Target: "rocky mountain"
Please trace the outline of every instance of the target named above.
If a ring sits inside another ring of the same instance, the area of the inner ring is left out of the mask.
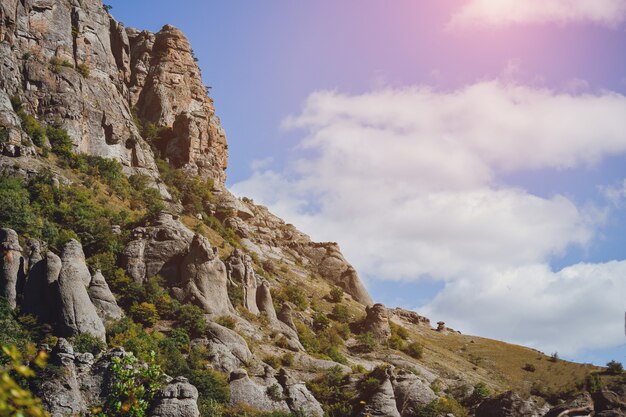
[[[523,347],[461,334],[441,322],[433,329],[429,319],[411,311],[375,304],[354,268],[345,259],[336,243],[318,243],[250,199],[234,197],[224,186],[228,144],[189,43],[181,31],[167,24],[157,34],[124,27],[99,0],[3,0],[0,6],[0,244],[0,344],[17,347],[25,358],[33,345],[49,355],[48,363],[28,385],[51,415],[216,416],[523,416],[626,415],[625,379],[616,363],[611,370],[563,361]]]

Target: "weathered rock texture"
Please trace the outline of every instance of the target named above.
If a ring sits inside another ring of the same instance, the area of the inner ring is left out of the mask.
[[[100,270],[98,270],[93,276],[90,284],[88,288],[88,294],[100,318],[105,324],[119,319],[124,316],[122,309],[118,306],[117,302]]]
[[[170,283],[180,282],[180,264],[189,251],[189,246],[195,234],[186,227],[171,214],[162,211],[150,227],[139,227],[133,230],[132,239],[125,248],[121,256],[120,262],[122,267],[136,282],[141,283],[158,274],[165,278]]]
[[[106,339],[104,325],[89,297],[85,281],[92,280],[84,261],[84,256],[80,243],[71,239],[64,247],[61,257],[62,265],[59,275],[58,282],[60,301],[59,333],[64,336],[73,336],[83,333],[88,333],[104,341]]]
[[[545,415],[545,411],[538,407],[534,402],[523,400],[518,394],[508,391],[496,397],[488,399],[479,405],[475,413],[476,417],[537,417]]]
[[[396,404],[396,400],[392,384],[393,374],[391,369],[387,369],[381,379],[380,386],[371,395],[366,401],[363,412],[360,414],[363,416],[400,417]]]
[[[290,410],[287,404],[284,400],[284,395],[283,388],[273,376],[269,374],[253,378],[249,377],[247,371],[242,368],[232,372],[230,376],[230,400],[231,404],[247,404],[262,411],[272,411],[276,410],[280,411],[289,412]]]
[[[419,407],[425,406],[437,398],[437,397],[426,380],[422,379],[413,373],[405,372],[396,376],[392,383],[398,410],[403,417],[417,415]]]
[[[257,288],[256,295],[256,302],[260,312],[266,315],[270,322],[275,322],[278,320],[272,299],[269,282],[266,280],[262,280],[261,285]]]
[[[33,151],[22,145],[23,134],[19,128],[19,123],[8,97],[17,97],[22,101],[24,110],[52,124],[60,123],[69,132],[77,151],[118,159],[124,166],[158,178],[153,153],[133,120],[133,106],[141,117],[169,129],[172,134],[165,138],[164,148],[167,155],[175,165],[188,168],[191,172],[214,179],[216,184],[223,186],[227,161],[227,147],[224,133],[215,114],[212,101],[208,96],[188,42],[181,32],[169,25],[156,34],[127,29],[108,14],[99,0],[64,2],[49,0],[6,0],[0,6],[0,64],[4,70],[0,82],[0,121],[11,141],[1,151],[12,156],[22,156]]]
[[[17,304],[17,294],[18,280],[23,279],[24,261],[21,252],[22,248],[20,247],[17,233],[11,229],[0,229],[0,250],[2,251],[0,259],[0,296],[5,298],[11,307],[15,308]]]
[[[208,313],[219,315],[231,314],[235,312],[228,295],[228,281],[225,264],[217,257],[217,248],[212,248],[207,239],[199,235],[195,235],[191,244],[190,250],[181,265],[181,282],[173,290],[177,298],[182,302],[190,302],[197,305]]]
[[[366,307],[366,317],[363,323],[363,330],[366,332],[371,332],[374,338],[378,341],[384,341],[391,335],[391,331],[386,308],[381,304],[376,304],[371,307]]]
[[[237,285],[241,286],[243,290],[243,306],[254,314],[259,314],[259,310],[257,304],[257,298],[256,294],[257,290],[257,282],[256,275],[253,268],[251,257],[238,249],[235,249],[226,261],[226,265],[229,279]]]
[[[285,368],[281,368],[277,379],[283,389],[287,404],[293,412],[303,411],[305,415],[312,417],[322,417],[324,414],[323,410],[320,404],[310,392],[304,383],[296,381],[288,372]]]
[[[199,417],[200,413],[197,405],[198,391],[194,386],[190,384],[186,378],[182,377],[177,377],[159,391],[155,397],[153,406],[149,415],[152,417]]]

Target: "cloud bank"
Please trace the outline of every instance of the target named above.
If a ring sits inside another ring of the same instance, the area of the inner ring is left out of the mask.
[[[319,240],[339,241],[347,257],[366,279],[401,280],[437,279],[446,282],[443,291],[420,311],[444,318],[454,327],[500,338],[541,348],[570,352],[589,347],[588,336],[610,347],[615,316],[621,322],[623,305],[606,303],[593,311],[582,306],[586,299],[599,301],[607,286],[624,291],[622,265],[577,265],[556,273],[549,270],[546,262],[572,245],[585,246],[593,239],[595,228],[605,220],[606,212],[592,206],[579,207],[565,195],[542,197],[498,181],[499,174],[542,169],[572,169],[598,164],[604,157],[626,152],[625,96],[612,93],[574,95],[492,81],[478,83],[459,90],[443,92],[424,87],[379,91],[353,96],[330,91],[316,92],[309,97],[299,115],[286,119],[283,127],[306,132],[296,152],[300,154],[283,172],[259,167],[250,178],[231,187],[236,194],[250,196]],[[581,335],[566,341],[554,328],[569,328]]]
[[[450,27],[477,26],[506,26],[515,24],[540,23],[548,23],[553,22],[561,24],[572,23],[592,23],[611,27],[615,27],[626,21],[626,0],[470,0],[451,18]]]

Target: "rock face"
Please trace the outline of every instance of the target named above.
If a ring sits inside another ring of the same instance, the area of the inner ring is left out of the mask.
[[[475,417],[539,417],[545,414],[534,402],[528,401],[524,401],[518,394],[508,391],[494,398],[487,399],[476,408]]]
[[[136,282],[141,283],[158,274],[165,278],[170,283],[180,282],[180,264],[189,251],[189,246],[195,234],[170,214],[163,211],[149,227],[139,227],[133,230],[132,239],[125,248],[121,256],[120,264]]]
[[[152,417],[199,417],[200,413],[197,405],[198,391],[194,386],[190,384],[186,378],[182,377],[177,377],[159,391],[155,397],[153,406],[149,415]]]
[[[142,87],[136,105],[142,118],[150,121],[161,127],[170,128],[163,147],[164,155],[177,167],[184,167],[188,172],[204,177],[213,178],[217,184],[223,185],[225,180],[225,171],[227,164],[227,147],[225,135],[215,114],[213,102],[207,95],[207,89],[202,83],[200,71],[188,41],[181,31],[170,25],[166,25],[156,35],[153,42],[145,42],[145,36],[131,36],[131,51],[137,48],[141,51],[140,56],[150,50],[151,59],[147,73],[141,81]],[[138,64],[143,72],[146,61],[132,61]]]
[[[363,330],[366,332],[371,332],[374,338],[379,342],[387,339],[391,334],[391,330],[386,309],[383,304],[376,304],[371,307],[366,307],[366,317],[363,323]]]
[[[84,262],[84,256],[80,243],[71,239],[64,247],[61,257],[62,266],[59,274],[58,283],[60,302],[59,333],[64,336],[72,336],[83,333],[88,333],[102,340],[106,340],[104,325],[89,297],[85,281],[85,272],[90,281],[89,272]]]
[[[324,413],[322,407],[310,392],[304,383],[298,382],[289,374],[285,368],[281,368],[277,379],[282,387],[285,394],[287,404],[292,412],[303,411],[306,416],[315,417],[323,417]]]
[[[15,308],[17,304],[17,292],[18,280],[23,279],[24,271],[24,259],[21,254],[22,247],[20,247],[17,233],[11,229],[0,229],[0,248],[2,252],[0,260],[0,296],[4,297],[12,308]]]
[[[259,314],[256,295],[257,289],[257,282],[256,275],[253,269],[251,256],[245,254],[238,249],[235,249],[226,261],[226,266],[228,274],[228,278],[237,285],[241,285],[243,292],[243,303],[244,307],[254,314]]]
[[[105,279],[100,270],[98,270],[93,276],[90,284],[88,288],[88,294],[99,316],[103,323],[107,323],[118,320],[124,316],[122,309],[118,305]]]
[[[217,248],[212,248],[207,239],[199,235],[195,235],[191,244],[190,250],[181,265],[181,280],[180,285],[173,288],[176,297],[182,302],[186,303],[190,302],[199,306],[207,313],[219,315],[233,314],[235,311],[231,304],[227,289],[228,281],[225,264],[217,257]]]
[[[271,322],[277,322],[277,316],[274,307],[270,290],[270,285],[267,280],[263,280],[261,284],[257,289],[256,294],[256,302],[260,312],[265,314],[270,321]]]
[[[391,369],[387,369],[380,385],[367,401],[361,416],[401,417],[396,405],[396,400],[391,380],[393,379],[393,375]]]
[[[262,411],[280,411],[289,412],[290,410],[286,402],[283,400],[284,396],[283,388],[279,385],[277,380],[270,375],[266,375],[252,379],[248,375],[247,371],[242,368],[232,372],[230,376],[230,403],[234,405],[237,404],[247,404]]]
[[[430,384],[413,373],[401,373],[392,381],[394,393],[396,398],[397,409],[403,417],[417,415],[418,408],[426,405],[437,398],[437,397],[430,387]]]
[[[141,172],[158,179],[153,153],[133,120],[133,107],[143,119],[170,129],[164,145],[165,155],[177,166],[186,167],[189,171],[212,179],[220,186],[224,184],[227,153],[225,135],[215,114],[212,100],[208,96],[188,42],[181,32],[169,25],[156,34],[127,29],[108,14],[100,0],[83,0],[79,2],[61,2],[50,0],[10,1],[0,4],[0,61],[3,71],[0,81],[0,120],[12,142],[2,148],[4,155],[21,156],[33,151],[23,145],[19,119],[11,106],[9,97],[19,97],[25,111],[51,124],[60,123],[70,134],[76,150],[90,154],[118,159],[129,171]]]
[[[210,359],[216,369],[225,372],[231,372],[238,368],[251,362],[253,356],[245,340],[237,333],[213,322],[209,322],[207,328],[207,344],[210,349]]]
[[[296,327],[293,320],[293,312],[294,308],[293,304],[288,302],[284,302],[282,306],[280,311],[277,316],[278,320],[279,320],[285,324],[290,328],[296,332]]]

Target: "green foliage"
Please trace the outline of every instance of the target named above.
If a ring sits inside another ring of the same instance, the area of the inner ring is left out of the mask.
[[[55,56],[50,59],[50,68],[54,73],[58,73],[60,72],[62,67],[66,67],[71,68],[73,67],[72,63],[67,60],[59,58]]]
[[[90,73],[90,69],[88,65],[85,63],[80,63],[76,68],[76,69],[79,73],[79,74],[85,78],[89,77]]]
[[[214,400],[223,403],[228,402],[230,395],[230,390],[227,377],[222,373],[209,369],[197,369],[192,371],[188,378],[190,382],[199,390],[199,400]]]
[[[215,319],[215,323],[232,330],[235,329],[236,323],[237,325],[237,321],[234,317],[230,316],[221,316]]]
[[[349,323],[351,319],[351,317],[347,306],[343,304],[337,304],[333,306],[332,313],[332,318],[337,321],[341,323]]]
[[[194,213],[205,211],[205,206],[212,201],[212,197],[211,190],[214,185],[212,180],[203,180],[195,176],[190,176],[182,170],[173,168],[165,161],[161,160],[157,160],[157,166],[164,182],[167,186],[174,199],[179,199],[187,212]]]
[[[416,359],[421,359],[423,356],[424,349],[423,345],[417,342],[412,342],[414,343],[410,343],[405,349],[404,352],[410,356]]]
[[[144,325],[144,326],[151,327],[155,325],[159,319],[159,315],[157,309],[153,303],[143,302],[138,304],[133,304],[130,309],[130,317],[135,321]]]
[[[621,363],[614,360],[612,360],[606,364],[607,368],[607,373],[615,375],[619,375],[619,374],[623,373],[624,369],[622,364]]]
[[[69,158],[73,153],[73,143],[69,135],[66,130],[59,127],[48,126],[46,130],[46,134],[50,143],[53,152],[59,156]]]
[[[128,351],[133,352],[141,360],[149,360],[151,352],[159,352],[159,342],[163,339],[163,335],[157,332],[149,333],[142,326],[135,323],[130,319],[125,317],[116,322],[107,329],[107,334],[110,346],[119,346],[123,347]]]
[[[317,331],[321,331],[329,328],[331,324],[330,320],[327,315],[322,312],[316,312],[313,318],[313,329]]]
[[[349,381],[349,377],[344,375],[341,367],[338,366],[328,369],[311,381],[306,385],[314,396],[322,405],[326,415],[330,417],[342,417],[352,415],[353,411],[353,400],[356,396],[356,392],[347,385]]]
[[[438,395],[442,392],[443,388],[443,384],[441,380],[438,378],[437,378],[431,382],[430,387],[435,394]]]
[[[243,289],[241,285],[233,286],[235,285],[228,285],[227,289],[229,298],[233,306],[242,306],[243,304],[243,300],[244,294]]]
[[[298,333],[299,339],[303,346],[309,353],[324,359],[329,359],[344,364],[348,362],[339,349],[344,345],[343,339],[335,326],[329,327],[319,332],[315,333],[307,326],[301,322],[296,320],[294,323]]]
[[[282,389],[278,384],[274,384],[268,387],[267,386],[266,392],[269,398],[274,401],[278,402],[283,400],[284,398],[282,391]]]
[[[108,13],[112,10],[113,6],[112,5],[104,4],[103,5],[103,9]]]
[[[402,350],[406,349],[406,342],[396,334],[391,333],[393,334],[387,339],[386,343],[389,348],[402,351]]]
[[[283,354],[280,361],[283,366],[289,367],[293,365],[294,363],[295,358],[293,353],[289,352],[287,352]]]
[[[271,295],[278,305],[282,305],[282,303],[288,301],[294,304],[298,310],[305,311],[309,305],[306,295],[302,289],[302,288],[293,284],[288,285],[283,287],[278,291],[276,291]]]
[[[585,389],[591,393],[600,392],[603,388],[603,384],[601,379],[599,375],[595,373],[594,374],[590,374],[586,376],[584,384]]]
[[[417,414],[421,417],[437,417],[448,414],[452,414],[457,417],[464,417],[468,416],[468,411],[454,399],[450,397],[445,397],[434,400],[425,406],[418,408]]]
[[[491,391],[487,385],[482,382],[480,382],[474,385],[474,389],[469,399],[469,404],[477,404],[487,399],[491,395]]]
[[[16,112],[19,118],[20,118],[22,130],[29,136],[32,141],[36,146],[40,147],[44,146],[46,137],[46,130],[39,122],[36,118],[28,114],[22,109],[20,103],[19,108]]]
[[[371,352],[377,347],[377,343],[373,336],[372,332],[368,332],[357,335],[357,339],[359,343],[359,350],[366,352]]]
[[[281,365],[281,360],[277,356],[271,355],[267,355],[262,359],[264,363],[265,363],[275,369],[280,369]]]
[[[71,343],[75,351],[84,353],[87,352],[91,353],[95,356],[106,349],[106,343],[102,341],[102,340],[87,333],[83,333],[74,337],[71,341]]]
[[[202,335],[206,329],[207,325],[204,315],[205,314],[203,310],[197,306],[188,304],[181,307],[176,316],[177,323],[181,328],[185,329],[188,334],[194,337],[198,337]]]
[[[19,235],[25,235],[38,236],[41,232],[42,223],[31,205],[28,191],[23,180],[14,177],[0,176],[0,227],[9,227],[15,230]]]
[[[341,302],[343,298],[344,292],[341,288],[337,287],[333,287],[330,291],[328,298],[334,303],[336,303]]]
[[[159,366],[154,361],[155,355],[152,351],[147,367],[142,366],[131,352],[123,357],[113,357],[110,369],[112,382],[108,391],[107,397],[102,406],[94,414],[98,417],[116,417],[120,416],[139,417],[145,417],[151,400],[164,382],[164,376]]]
[[[23,388],[15,378],[31,378],[35,376],[35,371],[29,367],[29,363],[41,368],[45,367],[46,356],[45,352],[37,352],[31,345],[27,350],[18,349],[15,345],[7,346],[3,345],[0,363],[5,364],[0,366],[0,416],[33,417],[48,417],[48,413],[43,409],[41,400],[33,395],[29,390]],[[22,352],[26,352],[25,356]]]

